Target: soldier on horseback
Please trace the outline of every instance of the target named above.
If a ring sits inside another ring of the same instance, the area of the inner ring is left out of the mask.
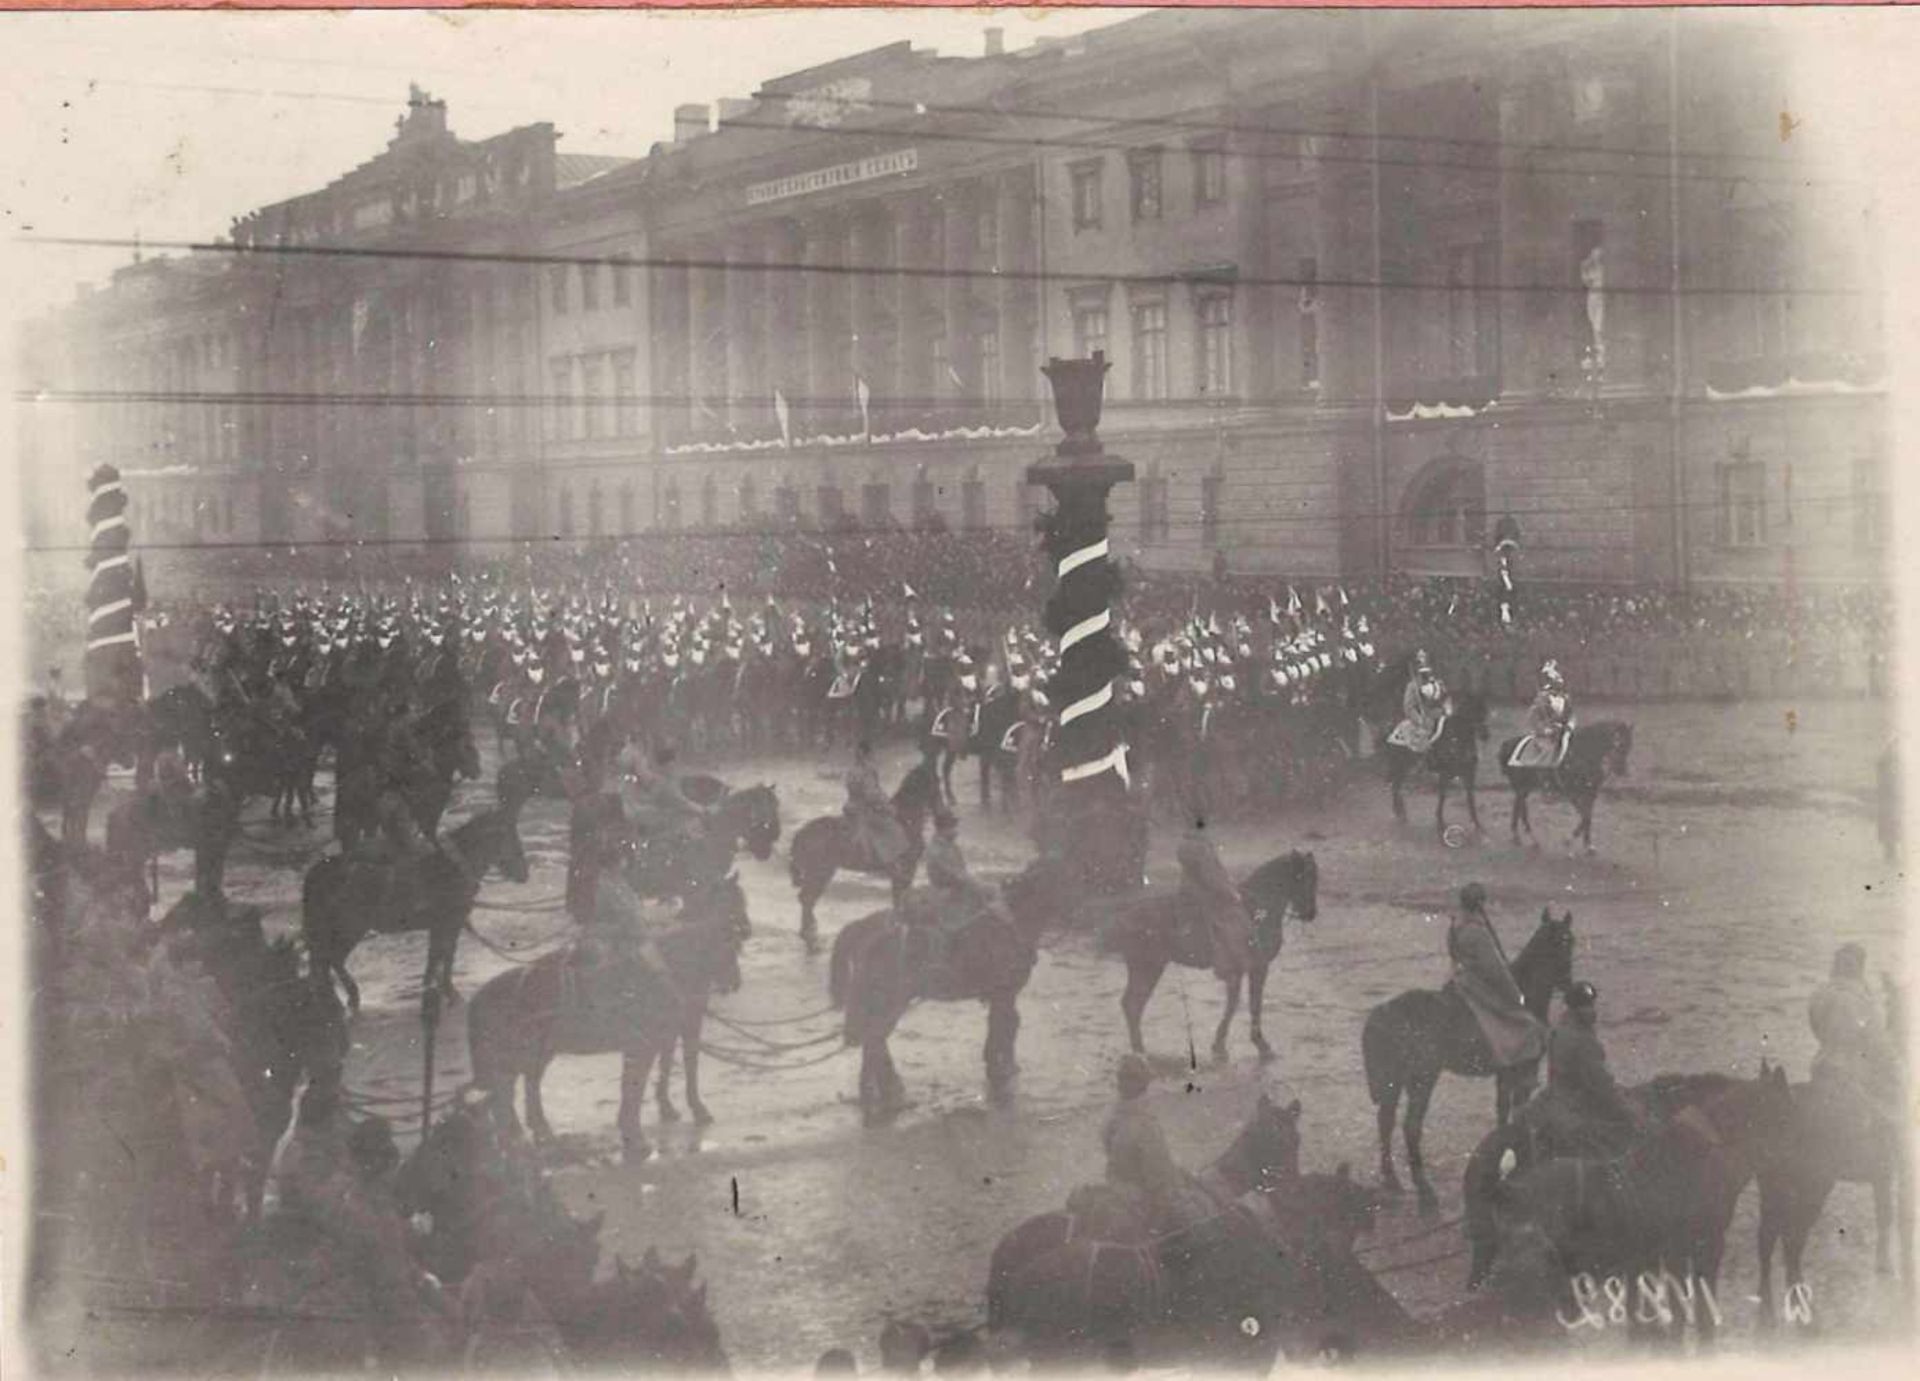
[[[1103,1127],[1102,1140],[1106,1158],[1105,1183],[1127,1198],[1145,1224],[1160,1224],[1171,1215],[1176,1197],[1185,1184],[1185,1175],[1171,1153],[1161,1125],[1144,1100],[1153,1076],[1146,1058],[1131,1052],[1121,1059],[1117,1075],[1119,1101]]]
[[[1176,855],[1183,874],[1183,892],[1205,919],[1212,939],[1215,973],[1229,983],[1252,967],[1252,924],[1242,897],[1226,871],[1203,820],[1196,818],[1179,847]]]
[[[1539,688],[1529,711],[1526,736],[1521,739],[1510,760],[1512,767],[1557,768],[1563,760],[1574,724],[1570,696],[1556,660],[1549,660],[1541,667]]]
[[[1567,990],[1564,1010],[1553,1026],[1547,1042],[1548,1079],[1546,1089],[1520,1113],[1521,1120],[1558,1155],[1582,1154],[1605,1157],[1623,1152],[1646,1127],[1646,1115],[1620,1090],[1608,1067],[1605,1052],[1597,1034],[1597,991],[1592,983],[1580,981]]]
[[[855,765],[846,778],[848,797],[842,812],[848,822],[858,849],[880,866],[880,870],[890,875],[909,847],[909,841],[890,800],[881,785],[873,762],[871,745],[863,740],[857,745]]]
[[[629,778],[637,797],[633,819],[650,838],[682,835],[691,838],[702,837],[711,811],[686,797],[671,769],[677,759],[673,747],[662,745],[655,750],[653,767],[638,766]]]
[[[1538,1020],[1527,1008],[1486,910],[1487,893],[1480,883],[1468,883],[1459,893],[1459,909],[1448,930],[1447,949],[1453,973],[1448,987],[1466,1003],[1486,1042],[1496,1070],[1522,1070],[1538,1061],[1544,1052],[1547,1034]]]
[[[1851,943],[1843,945],[1834,954],[1830,979],[1811,996],[1808,1021],[1820,1046],[1811,1070],[1812,1085],[1836,1113],[1850,1113],[1854,1122],[1870,1122],[1874,1130],[1891,1129],[1889,1103],[1898,1090],[1897,1055],[1865,980],[1865,950]]]
[[[1450,709],[1446,685],[1436,673],[1426,649],[1415,651],[1412,671],[1403,694],[1403,718],[1388,740],[1417,754],[1425,754],[1439,735]]]

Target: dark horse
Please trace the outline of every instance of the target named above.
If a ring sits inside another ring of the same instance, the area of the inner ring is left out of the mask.
[[[1476,691],[1464,691],[1454,696],[1452,708],[1435,740],[1424,755],[1383,739],[1380,752],[1385,761],[1395,818],[1403,823],[1407,818],[1403,792],[1404,781],[1420,765],[1432,771],[1436,779],[1436,830],[1445,838],[1445,807],[1450,783],[1461,782],[1475,831],[1481,828],[1477,812],[1476,785],[1479,744],[1489,739],[1488,706],[1484,695]]]
[[[370,933],[393,934],[425,930],[430,937],[422,990],[453,1000],[452,971],[460,933],[467,928],[482,879],[495,868],[511,881],[525,882],[530,874],[518,831],[518,815],[531,790],[526,775],[508,767],[499,776],[497,805],[472,817],[449,833],[436,851],[398,864],[366,861],[349,854],[329,854],[307,871],[302,888],[303,929],[316,981],[326,983],[336,976],[346,989],[351,1010],[359,1010],[359,990],[346,969],[346,960],[360,940]]]
[[[1594,804],[1601,786],[1609,776],[1627,777],[1633,733],[1631,724],[1619,721],[1602,721],[1573,730],[1563,761],[1557,768],[1516,768],[1508,765],[1520,740],[1518,736],[1503,743],[1499,758],[1514,795],[1510,821],[1514,844],[1519,844],[1519,830],[1523,824],[1531,841],[1533,831],[1527,807],[1528,795],[1539,790],[1558,791],[1577,811],[1580,819],[1571,839],[1582,840],[1588,853],[1594,852],[1591,835]]]
[[[1406,1317],[1359,1263],[1352,1248],[1380,1207],[1376,1194],[1354,1183],[1349,1176],[1299,1173],[1298,1101],[1283,1110],[1262,1094],[1252,1119],[1225,1154],[1192,1181],[1182,1198],[1192,1204],[1171,1229],[1151,1230],[1105,1185],[1076,1191],[1067,1210],[1029,1219],[1000,1240],[990,1259],[987,1324],[999,1345],[1025,1354],[1037,1367],[1158,1362],[1266,1374],[1284,1348],[1294,1358],[1311,1358],[1342,1336],[1406,1331]]]
[[[698,840],[684,833],[635,837],[626,874],[629,883],[641,896],[655,899],[680,898],[724,875],[732,866],[735,855],[744,846],[756,860],[768,861],[781,833],[778,796],[775,787],[763,784],[734,791],[723,787]]]
[[[940,801],[939,780],[931,758],[925,758],[905,775],[891,799],[894,812],[908,838],[908,847],[889,869],[856,846],[853,826],[844,814],[815,818],[796,830],[790,851],[789,876],[798,893],[801,910],[801,936],[811,953],[818,948],[818,930],[814,907],[837,871],[844,869],[887,878],[897,901],[910,886],[924,848],[925,821]]]
[[[1037,961],[1039,938],[1048,917],[1064,915],[1070,902],[1066,869],[1057,860],[1042,858],[1002,886],[1009,919],[983,911],[948,941],[940,955],[897,919],[897,909],[881,911],[845,925],[835,937],[830,963],[829,994],[833,1007],[845,1009],[844,1042],[861,1048],[860,1103],[871,1119],[888,1115],[906,1106],[903,1086],[888,1050],[889,1037],[909,1006],[917,1000],[980,1001],[989,1008],[983,1057],[990,1091],[1003,1094],[1017,1069],[1014,1052],[1019,1023],[1017,1000]]]
[[[307,981],[301,970],[298,950],[290,937],[267,941],[262,923],[264,909],[257,906],[230,906],[223,897],[190,892],[170,910],[156,933],[169,941],[176,957],[196,959],[213,978],[225,1002],[221,1020],[234,1072],[254,1118],[258,1134],[255,1153],[240,1174],[247,1218],[258,1219],[272,1151],[291,1121],[295,1091],[303,1077],[318,1070],[336,1068],[347,1051],[346,1019],[335,994]]]
[[[1395,1193],[1401,1188],[1392,1157],[1392,1136],[1402,1094],[1406,1096],[1404,1135],[1408,1163],[1422,1213],[1437,1210],[1437,1199],[1425,1171],[1421,1142],[1425,1114],[1442,1071],[1476,1077],[1496,1076],[1496,1124],[1504,1124],[1521,1089],[1533,1082],[1537,1064],[1515,1071],[1496,1070],[1485,1039],[1467,1003],[1452,991],[1410,990],[1370,1010],[1363,1028],[1362,1049],[1370,1096],[1376,1107],[1382,1183]],[[1557,920],[1544,908],[1539,925],[1510,968],[1528,1011],[1545,1023],[1552,996],[1572,984],[1573,918],[1569,912]]]
[[[1895,1111],[1905,1104],[1898,1089],[1885,1090],[1881,1103],[1870,1102],[1867,1094],[1842,1087],[1831,1090],[1805,1083],[1792,1086],[1795,1117],[1777,1152],[1759,1171],[1761,1199],[1759,1235],[1762,1320],[1773,1321],[1772,1260],[1776,1246],[1781,1247],[1789,1296],[1803,1284],[1802,1257],[1808,1239],[1836,1183],[1863,1183],[1871,1186],[1876,1220],[1875,1258],[1878,1274],[1892,1274],[1891,1241],[1897,1216],[1902,1284],[1910,1293],[1913,1286],[1913,1211],[1910,1176]],[[1895,1051],[1904,1051],[1896,987],[1887,990],[1889,1039]]]
[[[1543,1230],[1568,1275],[1584,1274],[1595,1280],[1650,1281],[1666,1289],[1670,1314],[1684,1327],[1689,1317],[1697,1323],[1703,1343],[1712,1339],[1718,1324],[1717,1284],[1727,1230],[1741,1193],[1790,1132],[1796,1108],[1783,1070],[1763,1062],[1759,1079],[1736,1083],[1675,1116],[1629,1152],[1608,1160],[1557,1158],[1538,1162],[1491,1186],[1498,1215],[1506,1221],[1532,1224]]]
[[[688,898],[685,921],[659,936],[657,944],[671,975],[671,989],[640,961],[606,957],[584,964],[572,945],[493,978],[476,993],[467,1015],[473,1082],[511,1116],[514,1084],[525,1080],[527,1126],[537,1141],[553,1137],[540,1094],[544,1072],[555,1055],[619,1052],[623,1057],[619,1126],[625,1155],[637,1162],[651,1153],[639,1126],[648,1070],[679,1041],[685,1049],[688,1104],[699,1122],[711,1121],[697,1090],[699,1035],[709,992],[734,992],[741,982],[737,956],[749,932],[744,896],[736,878],[729,876]],[[621,941],[609,936],[601,945],[613,950]]]
[[[1132,1050],[1144,1053],[1141,1022],[1144,1009],[1168,964],[1212,970],[1215,962],[1212,937],[1206,919],[1188,904],[1181,889],[1168,887],[1122,903],[1122,913],[1103,936],[1103,947],[1124,955],[1129,978],[1121,1000]],[[1253,963],[1244,976],[1253,1043],[1264,1061],[1274,1054],[1262,1033],[1263,994],[1270,967],[1283,945],[1283,922],[1289,911],[1304,923],[1317,917],[1317,863],[1313,854],[1295,851],[1261,864],[1240,886],[1241,896],[1253,920]],[[1217,1028],[1212,1048],[1216,1058],[1225,1058],[1228,1033],[1239,1003],[1242,975],[1226,980],[1226,1009]]]

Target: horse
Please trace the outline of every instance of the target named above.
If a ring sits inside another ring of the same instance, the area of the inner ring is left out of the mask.
[[[309,982],[300,970],[299,952],[290,936],[267,942],[262,924],[264,907],[229,905],[224,897],[193,892],[177,903],[160,923],[158,935],[171,941],[176,956],[197,961],[213,979],[226,1003],[222,1024],[234,1072],[259,1129],[256,1153],[239,1171],[246,1218],[258,1221],[273,1150],[292,1120],[295,1092],[303,1078],[320,1069],[337,1069],[347,1054],[346,1017],[335,995]]]
[[[814,818],[796,830],[790,850],[789,877],[797,892],[801,910],[800,935],[810,953],[818,951],[818,927],[814,906],[838,870],[847,870],[887,878],[897,900],[910,886],[924,848],[925,821],[940,802],[939,780],[931,758],[925,758],[904,776],[892,799],[893,809],[909,840],[907,849],[889,868],[857,848],[853,825],[844,814]]]
[[[1124,955],[1128,976],[1121,1002],[1132,1050],[1144,1054],[1141,1022],[1144,1009],[1168,964],[1212,970],[1215,961],[1210,927],[1180,888],[1161,888],[1139,899],[1120,903],[1124,909],[1103,938],[1103,948]],[[1295,851],[1270,860],[1252,872],[1238,890],[1253,921],[1252,967],[1226,980],[1226,1008],[1215,1034],[1212,1050],[1217,1059],[1225,1059],[1228,1032],[1238,1008],[1243,977],[1251,1023],[1251,1039],[1263,1062],[1274,1057],[1262,1031],[1263,997],[1268,974],[1283,945],[1283,922],[1289,911],[1304,923],[1317,917],[1317,861],[1312,853]]]
[[[1576,808],[1580,818],[1571,839],[1584,841],[1586,853],[1594,853],[1591,834],[1594,805],[1601,786],[1609,776],[1627,777],[1633,733],[1632,724],[1619,721],[1602,721],[1573,730],[1562,762],[1557,768],[1516,768],[1509,765],[1520,738],[1507,739],[1500,749],[1500,762],[1514,794],[1510,822],[1514,845],[1519,845],[1519,830],[1524,824],[1531,842],[1534,836],[1527,807],[1528,795],[1537,790],[1555,789]]]
[[[540,1084],[554,1055],[618,1052],[623,1056],[619,1126],[626,1158],[638,1162],[652,1152],[639,1126],[648,1072],[655,1058],[680,1041],[685,1049],[688,1103],[698,1121],[711,1120],[697,1090],[697,1052],[708,993],[736,991],[740,982],[738,954],[748,932],[744,895],[732,875],[688,898],[685,922],[656,937],[671,978],[671,988],[640,961],[618,960],[582,965],[577,947],[569,946],[491,979],[474,997],[467,1014],[474,1087],[490,1094],[510,1117],[515,1082],[525,1080],[527,1126],[537,1142],[554,1136],[543,1109]]]
[[[146,755],[142,767],[142,777],[151,769],[151,758],[165,751],[177,752],[191,779],[198,778],[212,749],[213,701],[199,686],[189,682],[169,687],[148,700]]]
[[[936,958],[899,919],[897,909],[882,910],[848,924],[836,935],[830,958],[829,997],[832,1007],[845,1011],[844,1044],[863,1050],[858,1094],[869,1121],[888,1116],[906,1107],[903,1087],[887,1046],[891,1033],[914,1000],[981,1001],[989,1008],[983,1056],[989,1088],[997,1097],[1004,1094],[1017,1068],[1014,1051],[1019,1024],[1017,1000],[1037,961],[1039,937],[1049,916],[1064,914],[1065,868],[1055,860],[1040,858],[1003,888],[1011,925],[982,913],[951,939],[945,954]]]
[[[1019,754],[1017,742],[1010,745],[1008,740],[1022,721],[1021,696],[1009,690],[979,703],[962,754],[978,760],[980,805],[983,810],[990,808],[993,778],[998,775],[1001,787],[1001,810],[1008,810],[1016,803],[1019,787],[1017,773]]]
[[[1466,1289],[1476,1291],[1491,1278],[1503,1240],[1512,1234],[1496,1220],[1497,1182],[1540,1160],[1561,1157],[1592,1157],[1608,1150],[1629,1129],[1607,1125],[1589,1131],[1556,1118],[1534,1116],[1538,1103],[1521,1108],[1508,1121],[1491,1129],[1469,1155],[1463,1178],[1463,1226],[1473,1254]],[[1651,1081],[1623,1090],[1625,1101],[1641,1110],[1647,1127],[1658,1127],[1686,1109],[1731,1090],[1738,1081],[1729,1075],[1708,1074],[1662,1074]]]
[[[1836,1100],[1815,1084],[1792,1085],[1793,1119],[1774,1156],[1760,1166],[1759,1289],[1764,1324],[1776,1321],[1771,1267],[1776,1246],[1782,1251],[1787,1296],[1803,1291],[1802,1259],[1806,1243],[1836,1183],[1865,1183],[1872,1189],[1876,1227],[1875,1264],[1879,1275],[1893,1274],[1891,1242],[1896,1211],[1900,1246],[1900,1276],[1909,1292],[1913,1284],[1913,1212],[1910,1177],[1893,1110],[1901,1104],[1897,1097],[1888,1097],[1886,1113],[1864,1105],[1836,1116]]]
[[[1455,781],[1461,782],[1475,831],[1481,830],[1475,794],[1479,744],[1489,739],[1489,713],[1485,695],[1471,689],[1454,696],[1452,707],[1439,733],[1425,754],[1418,754],[1398,744],[1383,739],[1380,751],[1385,763],[1396,821],[1404,823],[1407,818],[1402,784],[1416,767],[1423,766],[1436,775],[1436,832],[1444,839],[1446,827],[1445,808],[1449,784]]]
[[[777,791],[772,785],[761,784],[736,791],[723,786],[698,840],[683,833],[637,837],[627,872],[629,883],[645,898],[660,899],[681,897],[728,870],[742,846],[758,861],[769,861],[781,832]]]
[[[359,1011],[359,990],[345,967],[352,950],[368,933],[394,934],[425,930],[429,939],[422,1000],[433,992],[453,1001],[452,969],[461,931],[471,929],[471,912],[483,878],[495,868],[511,881],[525,883],[530,873],[518,831],[518,815],[528,792],[502,769],[498,804],[457,826],[433,852],[392,864],[366,861],[345,853],[320,858],[305,874],[302,890],[302,923],[316,981],[330,984],[335,976],[347,991],[350,1011]]]
[[[1193,1182],[1191,1220],[1154,1233],[1117,1205],[1109,1209],[1110,1190],[1078,1191],[1066,1211],[1029,1219],[1000,1240],[989,1264],[987,1326],[998,1347],[1025,1353],[1036,1367],[1096,1363],[1124,1366],[1148,1360],[1267,1374],[1281,1352],[1312,1357],[1369,1328],[1392,1333],[1408,1332],[1411,1322],[1358,1261],[1353,1247],[1381,1207],[1378,1196],[1352,1181],[1344,1164],[1335,1175],[1299,1173],[1298,1101],[1282,1110],[1263,1094],[1252,1119],[1225,1154]]]
[[[1381,1181],[1393,1193],[1402,1189],[1393,1163],[1392,1136],[1403,1092],[1406,1097],[1404,1136],[1409,1167],[1422,1213],[1437,1211],[1437,1199],[1426,1174],[1420,1144],[1427,1107],[1442,1072],[1496,1078],[1496,1125],[1504,1124],[1519,1091],[1534,1081],[1538,1061],[1523,1070],[1497,1070],[1485,1039],[1465,1001],[1451,991],[1409,990],[1370,1010],[1362,1030],[1362,1052],[1370,1096],[1376,1107]],[[1549,909],[1543,909],[1538,927],[1510,968],[1527,1010],[1544,1024],[1553,994],[1565,992],[1572,982],[1573,925],[1570,912],[1556,920]]]
[[[1362,663],[1352,663],[1345,678],[1348,708],[1357,720],[1366,726],[1376,745],[1382,744],[1403,713],[1405,688],[1412,675],[1414,651],[1407,648],[1377,667]],[[1355,756],[1359,756],[1359,745],[1354,744]]]
[[[50,759],[51,786],[62,811],[61,842],[74,851],[86,844],[93,801],[104,783],[109,766],[139,767],[146,750],[142,707],[84,701],[77,704],[54,735]]]
[[[1670,1297],[1677,1289],[1681,1327],[1691,1315],[1705,1344],[1713,1339],[1718,1305],[1712,1303],[1728,1229],[1740,1195],[1790,1132],[1795,1116],[1795,1102],[1784,1071],[1763,1061],[1758,1079],[1739,1082],[1681,1112],[1624,1155],[1605,1160],[1554,1158],[1528,1166],[1491,1186],[1496,1209],[1503,1219],[1538,1225],[1555,1247],[1566,1274],[1661,1283]],[[1692,1308],[1697,1288],[1707,1308]]]

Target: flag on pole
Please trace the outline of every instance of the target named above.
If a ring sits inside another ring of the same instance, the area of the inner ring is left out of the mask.
[[[790,412],[788,403],[782,391],[777,388],[774,392],[774,408],[781,434],[783,448],[791,448]]]
[[[870,388],[864,377],[856,376],[856,392],[862,420],[862,435],[871,441],[872,433],[870,414]]]

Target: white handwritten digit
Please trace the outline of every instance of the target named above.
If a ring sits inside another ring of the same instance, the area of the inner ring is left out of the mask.
[[[1567,1331],[1572,1332],[1588,1327],[1604,1329],[1606,1319],[1596,1306],[1599,1292],[1593,1279],[1588,1273],[1578,1273],[1569,1281],[1573,1302],[1579,1314],[1574,1318],[1570,1319],[1556,1309],[1556,1318]]]
[[[1711,1284],[1705,1278],[1696,1278],[1698,1290],[1701,1298],[1705,1303],[1710,1314],[1712,1323],[1715,1328],[1721,1327],[1722,1321],[1722,1314],[1718,1306]]]
[[[1659,1323],[1663,1325],[1672,1325],[1673,1314],[1668,1301],[1667,1279],[1665,1273],[1640,1272],[1636,1281],[1639,1299],[1637,1318],[1643,1324]]]
[[[1603,1287],[1608,1303],[1607,1318],[1610,1323],[1618,1325],[1628,1322],[1628,1306],[1629,1292],[1626,1282],[1619,1277],[1611,1276],[1606,1279]]]
[[[1810,1286],[1800,1281],[1790,1286],[1786,1293],[1784,1303],[1784,1315],[1788,1323],[1800,1326],[1810,1325],[1812,1321],[1812,1295]]]
[[[1683,1279],[1674,1276],[1663,1268],[1663,1274],[1670,1288],[1671,1296],[1679,1302],[1684,1319],[1684,1325],[1689,1327],[1695,1324],[1697,1315],[1695,1304],[1694,1278],[1690,1275]]]

